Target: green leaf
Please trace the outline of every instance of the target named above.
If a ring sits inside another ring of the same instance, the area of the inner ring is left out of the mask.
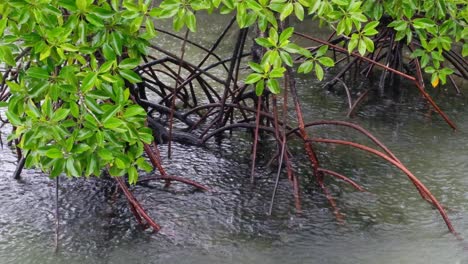
[[[325,55],[328,50],[328,46],[326,45],[322,46],[321,46],[316,53],[317,56],[320,57],[324,55]]]
[[[88,6],[88,1],[86,0],[75,0],[75,3],[78,9],[82,11],[86,11],[86,10]]]
[[[25,110],[26,114],[30,117],[38,119],[41,117],[41,113],[40,112],[36,106],[30,98],[27,103],[27,108]]]
[[[345,32],[346,28],[346,20],[342,19],[344,20],[341,20],[338,24],[336,28],[336,33],[339,35],[343,34]]]
[[[374,29],[378,26],[379,22],[380,21],[373,21],[368,23],[367,23],[362,31],[366,35],[374,35],[379,32],[378,31]]]
[[[256,37],[255,42],[261,46],[268,48],[270,48],[274,47],[276,43],[274,44],[273,44],[266,38],[257,38]]]
[[[110,175],[114,177],[120,177],[124,175],[125,175],[126,171],[127,170],[120,169],[116,166],[111,166],[109,170],[108,170]]]
[[[146,18],[145,23],[145,25],[146,33],[142,35],[142,39],[143,38],[147,40],[150,40],[154,38],[157,34],[157,33],[154,27],[153,21],[154,20],[150,18]]]
[[[284,72],[287,70],[283,67],[278,67],[280,68],[275,68],[269,73],[269,77],[272,78],[282,78],[284,76]]]
[[[312,0],[311,2],[311,6],[310,6],[308,14],[311,14],[316,12],[321,7],[322,1],[320,0]]]
[[[249,75],[248,75],[245,81],[246,84],[253,84],[257,82],[263,78],[263,76],[261,74],[257,73],[253,73]]]
[[[120,109],[120,107],[118,106],[113,106],[107,110],[102,116],[101,121],[102,123],[106,123],[109,119],[113,118]]]
[[[92,148],[88,145],[84,143],[80,143],[76,145],[75,144],[73,148],[72,149],[73,153],[78,154],[80,154],[87,151],[91,149]]]
[[[403,20],[398,20],[391,22],[388,26],[388,27],[392,27],[397,31],[401,31],[406,29],[407,27],[407,22]]]
[[[99,68],[99,73],[101,74],[109,72],[113,67],[115,63],[115,61],[111,60],[113,61],[107,61],[101,65],[100,70]]]
[[[149,144],[154,141],[152,140],[154,139],[152,135],[152,131],[149,129],[146,130],[142,129],[138,133],[138,137],[139,135],[140,140],[147,144]]]
[[[119,34],[115,31],[111,33],[110,38],[110,42],[111,46],[116,54],[119,56],[123,55],[122,54],[122,48],[123,44],[122,39]]]
[[[92,9],[92,13],[99,17],[103,19],[108,19],[113,17],[116,13],[113,11],[109,9],[98,7],[94,6]]]
[[[105,59],[109,61],[115,60],[116,59],[116,55],[114,51],[111,46],[107,43],[104,43],[102,47],[102,51]]]
[[[306,74],[312,71],[314,65],[313,61],[309,60],[308,60],[304,62],[299,66],[298,71],[299,73],[303,73]]]
[[[76,164],[74,159],[70,157],[67,161],[66,164],[66,168],[69,175],[76,177],[80,177],[81,175],[80,170],[81,170],[77,163]]]
[[[61,174],[64,170],[65,166],[65,160],[61,158],[62,159],[55,159],[55,161],[52,166],[52,171],[51,169],[50,176],[51,178],[55,178]]]
[[[151,172],[153,170],[153,166],[148,163],[144,158],[141,157],[136,160],[136,165],[137,163],[138,167],[146,171],[147,172]]]
[[[8,120],[13,126],[19,126],[23,125],[23,123],[19,116],[10,111],[8,111],[5,113]]]
[[[259,64],[252,62],[248,62],[249,65],[251,69],[258,73],[263,73],[263,69]]]
[[[137,105],[130,105],[125,111],[123,116],[125,117],[123,118],[127,118],[135,116],[146,116],[147,114],[146,112],[141,106]]]
[[[320,63],[321,64],[327,67],[333,67],[335,64],[333,60],[334,59],[332,59],[328,57],[320,57],[318,60]]]
[[[116,157],[115,161],[114,159],[114,164],[115,164],[117,168],[122,169],[126,169],[128,163],[124,161],[124,160],[119,157]],[[123,155],[122,157],[124,157]]]
[[[46,70],[42,68],[38,67],[30,67],[26,72],[27,75],[33,78],[39,79],[43,79],[45,80],[49,79],[49,72]]]
[[[100,158],[106,161],[109,161],[114,159],[114,155],[113,157],[112,152],[104,148],[102,148],[98,150],[98,154]]]
[[[0,20],[0,37],[3,37],[4,31],[7,25],[8,20],[7,18],[9,17],[5,16]]]
[[[138,173],[135,167],[133,166],[131,166],[127,169],[128,179],[129,184],[136,184],[138,179]]]
[[[263,8],[261,4],[260,4],[255,0],[246,0],[247,6],[247,8],[251,9],[257,12],[261,12]]]
[[[284,51],[280,51],[279,54],[283,62],[287,65],[291,67],[293,66],[293,62],[291,57],[290,54]]]
[[[279,94],[281,90],[280,91],[280,87],[278,81],[275,79],[270,79],[267,81],[267,85],[270,91],[274,94]]]
[[[126,58],[120,62],[118,67],[121,69],[130,69],[130,70],[135,68],[139,65],[140,61],[140,59],[138,58]]]
[[[89,155],[87,158],[87,163],[86,167],[85,176],[88,177],[94,173],[97,169],[97,163],[96,156],[94,155]]]
[[[269,38],[268,38],[273,45],[276,46],[276,43],[277,45],[279,39],[277,30],[275,28],[271,27],[269,30]]]
[[[360,40],[363,41],[365,44],[366,48],[369,52],[373,52],[374,50],[374,43],[371,39],[367,37],[364,37]]]
[[[89,96],[85,96],[85,104],[93,113],[100,114],[104,113],[104,112],[101,108],[96,102],[95,99],[94,99]]]
[[[435,25],[435,24],[431,19],[427,18],[417,18],[413,20],[413,27],[417,29],[425,29],[436,26]]]
[[[11,50],[8,46],[4,46],[0,45],[0,60],[2,60],[8,64],[8,65],[13,67],[16,66],[16,62]]]
[[[348,48],[348,52],[350,53],[354,52],[353,51],[356,47],[358,45],[359,39],[352,39],[349,41]]]
[[[468,55],[468,43],[464,43],[466,44],[463,44],[462,55],[463,57],[467,57]]]
[[[282,21],[292,13],[294,9],[294,7],[292,3],[288,2],[284,7],[280,14],[280,20]]]
[[[63,154],[61,150],[60,151],[57,147],[53,147],[46,151],[45,154],[46,156],[52,159],[56,159],[63,158]]]
[[[294,29],[293,27],[289,27],[287,28],[280,34],[279,41],[280,44],[284,43],[286,44],[288,43],[285,43],[292,35],[294,31]]]
[[[290,53],[295,53],[300,54],[307,57],[311,57],[309,56],[311,55],[309,51],[305,49],[294,43],[288,43],[288,44],[282,47],[282,50],[286,51]]]
[[[196,31],[196,18],[193,12],[189,11],[186,15],[186,20],[185,20],[187,28],[191,31],[194,32]]]
[[[57,122],[61,121],[67,117],[70,112],[70,109],[59,108],[53,115],[51,121],[56,122]]]
[[[98,74],[95,72],[91,72],[86,75],[81,84],[81,89],[83,93],[85,93],[89,91],[89,90],[93,88],[96,82]]]
[[[120,75],[121,76],[127,80],[132,83],[138,83],[142,81],[141,77],[138,74],[131,70],[127,69],[122,69],[118,71]]]
[[[283,63],[280,62],[282,61],[278,51],[276,50],[270,50],[266,52],[262,60],[262,64],[266,64],[275,66],[279,66]]]
[[[112,117],[110,118],[104,122],[103,123],[104,127],[108,129],[113,129],[113,130],[117,128],[121,128],[125,126],[125,122],[124,122],[118,118],[114,117]],[[122,129],[120,129],[124,131],[126,130]]]
[[[435,72],[435,69],[434,68],[429,66],[430,67],[426,67],[425,70],[426,73],[431,73],[431,74]]]
[[[324,72],[322,67],[318,64],[315,64],[315,72],[318,79],[318,80],[322,81],[324,76]]]
[[[294,10],[295,14],[298,19],[298,20],[303,21],[304,17],[304,9],[302,5],[300,3],[296,2],[295,4],[294,2]]]
[[[66,51],[73,52],[75,52],[79,50],[77,47],[69,43],[63,43],[65,44],[61,44],[60,47],[61,48]]]
[[[177,31],[181,30],[184,25],[184,16],[176,15],[174,18],[173,23],[173,27],[175,31]],[[180,9],[183,10],[185,9]],[[180,13],[179,11],[178,14]],[[185,11],[184,12],[185,14]]]
[[[87,44],[86,43],[86,35],[87,37],[86,30],[86,24],[83,20],[79,22],[78,27],[78,32],[79,42],[83,45]]]
[[[332,0],[332,2],[340,6],[348,6],[348,1],[344,0]]]
[[[268,21],[266,16],[262,14],[260,16],[259,14],[258,21],[258,28],[259,28],[261,32],[265,32],[268,26]]]
[[[365,55],[367,47],[366,44],[365,40],[364,42],[363,39],[361,39],[359,40],[358,49],[359,52],[362,56]]]
[[[257,96],[261,96],[264,90],[264,80],[262,80],[258,82],[257,83],[255,87],[255,92]]]

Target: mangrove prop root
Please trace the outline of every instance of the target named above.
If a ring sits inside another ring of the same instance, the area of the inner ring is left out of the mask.
[[[338,207],[337,207],[335,199],[333,197],[328,189],[324,184],[323,180],[321,178],[318,182],[322,190],[330,204],[333,210],[333,214],[334,214],[339,224],[344,224],[344,217],[341,213]]]
[[[213,52],[223,36],[220,37],[200,63],[192,64],[157,47],[154,48],[169,56],[158,61],[150,61],[136,70],[141,74],[145,74],[144,84],[137,87],[136,93],[145,94],[140,90],[152,92],[159,97],[155,102],[142,96],[139,102],[147,108],[150,115],[160,115],[155,117],[163,126],[165,118],[172,123],[174,118],[188,127],[178,131],[193,135],[200,147],[213,137],[221,138],[222,134],[241,128],[250,131],[253,135],[251,181],[255,179],[255,166],[257,159],[257,149],[259,142],[259,133],[266,132],[273,136],[277,146],[273,159],[278,159],[278,170],[275,176],[275,183],[268,213],[271,214],[278,186],[281,169],[285,167],[288,179],[291,183],[297,212],[301,210],[300,200],[299,175],[295,175],[292,164],[293,157],[288,148],[287,138],[291,135],[297,136],[302,142],[318,186],[323,192],[331,207],[338,222],[343,223],[345,218],[337,206],[337,202],[324,182],[324,175],[343,181],[359,191],[365,191],[363,187],[349,178],[335,171],[323,168],[315,152],[314,144],[318,142],[305,128],[322,125],[342,126],[356,130],[371,140],[382,152],[374,149],[370,152],[390,162],[408,175],[422,197],[438,209],[451,232],[455,233],[443,209],[423,184],[414,177],[391,151],[368,131],[357,125],[348,122],[319,120],[315,122],[305,123],[301,106],[301,102],[296,90],[293,69],[288,67],[285,76],[282,110],[283,117],[280,121],[276,103],[277,97],[268,93],[258,98],[250,86],[237,83],[240,63],[240,58],[244,56],[242,52],[248,30],[241,30],[231,57],[201,68],[211,54],[216,57]],[[390,38],[390,33],[380,38],[377,52],[366,57],[353,53],[344,57],[348,59],[347,67],[329,83],[342,82],[347,95],[349,108],[348,115],[352,116],[368,94],[368,89],[353,102],[349,88],[344,82],[345,74],[352,67],[357,67],[355,73],[368,73],[373,67],[381,67],[387,74],[382,81],[392,82],[395,76],[400,76],[413,82],[422,94],[437,112],[455,129],[454,125],[424,90],[424,85],[420,77],[421,72],[417,72],[416,77],[405,74],[401,70],[403,58],[401,54],[390,55],[400,47],[386,43]],[[195,187],[201,190],[208,190],[208,188],[196,182],[168,174],[161,165],[160,155],[157,146],[144,145],[144,149],[159,174],[143,180],[162,180],[169,184],[175,180]],[[288,93],[297,119],[297,127],[288,126]],[[348,54],[346,49],[336,45],[335,40],[324,41],[304,36],[325,45],[329,45],[334,52]],[[220,65],[225,67],[228,76],[216,77],[207,71]],[[163,73],[176,82],[173,86],[163,84],[155,74]],[[224,88],[221,92],[214,90],[205,79],[213,79]],[[180,68],[189,73],[188,77],[180,77]],[[386,66],[378,61],[389,60],[390,64]],[[200,93],[194,93],[193,88],[200,86]],[[175,66],[179,66],[179,73],[169,68]],[[176,108],[173,100],[181,101]],[[348,143],[360,146],[367,147],[356,143]],[[416,70],[421,67],[416,65]]]
[[[175,181],[187,184],[188,185],[190,185],[204,191],[208,191],[211,190],[207,187],[203,185],[192,180],[186,179],[178,176],[170,175],[165,175],[157,178],[164,180]]]
[[[161,228],[146,212],[139,202],[138,201],[130,191],[126,185],[125,181],[120,177],[116,177],[113,179],[115,179],[126,197],[135,216],[138,222],[141,223],[143,218],[149,226],[152,227],[155,232],[158,232]]]
[[[368,131],[362,127],[356,124],[344,121],[328,120],[320,120],[312,122],[303,125],[307,127],[326,125],[342,126],[346,127],[351,128],[361,133],[367,137],[371,140],[378,146],[387,153],[387,155],[391,157],[394,160],[400,163],[401,163],[397,157],[380,141]],[[290,131],[289,130],[288,136],[293,133],[300,128],[296,128]]]
[[[293,75],[292,69],[288,66],[285,77],[288,82],[289,88],[291,92],[291,96],[292,96],[299,125],[299,130],[301,137],[304,141],[305,151],[308,156],[314,170],[314,174],[317,178],[321,177],[318,172],[319,163],[316,155],[310,142],[308,141],[309,137],[305,129],[304,121],[302,112],[297,93],[295,85],[295,81]]]
[[[352,186],[357,190],[362,192],[366,190],[365,189],[355,182],[347,177],[341,174],[331,170],[321,168],[317,169],[325,174],[335,177],[344,181],[348,183]]]
[[[407,169],[404,165],[381,152],[366,146],[352,142],[348,141],[334,139],[312,138],[311,141],[316,142],[334,144],[339,144],[344,145],[351,146],[355,148],[360,149],[373,154],[389,162],[396,167],[406,174],[411,181],[429,198],[432,203],[437,209],[442,217],[446,225],[450,232],[456,235],[457,234],[451,223],[445,210],[436,198],[432,194],[422,182]]]
[[[156,146],[154,147],[156,148],[151,148],[149,145],[145,144],[144,149],[148,156],[152,164],[155,168],[157,168],[161,175],[160,177],[157,177],[157,179],[165,180],[166,184],[170,184],[171,181],[175,181],[191,185],[201,190],[205,191],[209,191],[209,188],[201,184],[191,180],[176,176],[172,176],[168,175],[164,168],[162,166],[160,160],[160,156]]]
[[[355,114],[357,110],[363,101],[367,98],[369,91],[369,89],[366,89],[355,101],[352,105],[347,114],[347,117],[353,117]]]

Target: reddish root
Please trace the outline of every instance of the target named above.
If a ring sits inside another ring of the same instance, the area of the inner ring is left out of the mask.
[[[363,192],[365,191],[365,189],[355,182],[347,177],[341,174],[331,170],[320,168],[317,170],[326,174],[335,177],[344,181],[348,183],[357,190]]]
[[[140,224],[143,224],[143,218],[146,222],[145,228],[147,227],[146,225],[148,225],[153,228],[154,231],[157,232],[162,228],[149,216],[130,190],[129,190],[124,181],[122,177],[116,177],[113,179],[115,179],[126,197],[130,205],[130,207],[137,220]]]
[[[175,181],[187,184],[197,188],[198,189],[205,191],[209,191],[211,190],[207,187],[203,185],[192,180],[186,179],[182,177],[170,175],[165,175],[167,176],[159,176],[161,177],[156,176],[146,177],[143,179],[139,180],[139,182],[149,181],[156,180],[162,180],[172,182],[170,181]],[[164,186],[167,187],[169,186]]]
[[[333,210],[333,214],[334,214],[339,224],[344,224],[344,217],[341,213],[337,205],[335,200],[328,189],[324,184],[323,180],[319,180],[318,183],[326,197],[330,204]]]
[[[150,159],[151,162],[153,166],[157,168],[161,175],[160,177],[155,177],[155,179],[159,179],[167,181],[166,182],[166,187],[168,187],[172,181],[175,181],[187,184],[195,187],[201,190],[205,191],[209,191],[209,188],[201,184],[191,180],[176,176],[172,176],[168,175],[166,171],[164,169],[161,164],[160,158],[159,151],[157,147],[151,148],[149,144],[144,144],[144,149]]]
[[[436,198],[432,194],[422,182],[415,176],[402,164],[398,162],[381,152],[366,146],[356,143],[348,141],[332,139],[312,138],[311,141],[316,142],[333,144],[337,144],[351,146],[355,148],[360,149],[373,154],[381,158],[386,160],[405,173],[422,194],[430,200],[432,204],[436,207],[446,224],[450,232],[456,235],[457,234],[451,223],[445,210]]]

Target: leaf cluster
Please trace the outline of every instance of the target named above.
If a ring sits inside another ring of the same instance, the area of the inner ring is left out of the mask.
[[[145,126],[146,111],[131,101],[129,86],[142,80],[133,70],[140,63],[141,55],[146,53],[149,42],[156,34],[149,11],[150,1],[112,1],[70,0],[51,1],[47,0],[13,0],[0,3],[1,24],[0,29],[0,59],[18,73],[16,77],[6,80],[11,94],[8,103],[7,118],[15,128],[8,140],[18,140],[18,146],[27,153],[26,166],[40,168],[54,178],[63,172],[72,177],[99,175],[104,168],[113,176],[129,175],[129,181],[134,184],[138,177],[137,169],[152,170],[143,157],[143,144],[153,142],[152,131]]]

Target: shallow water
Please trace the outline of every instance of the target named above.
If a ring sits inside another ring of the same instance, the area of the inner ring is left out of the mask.
[[[274,263],[468,263],[468,250],[450,234],[438,213],[420,198],[405,176],[389,165],[364,153],[344,147],[319,146],[324,166],[349,176],[369,191],[361,193],[340,182],[327,178],[327,185],[331,190],[347,222],[343,225],[338,224],[323,193],[313,186],[303,185],[302,199],[303,213],[299,215],[295,213],[291,189],[288,181],[282,177],[272,217],[266,214],[274,184],[275,169],[264,166],[269,157],[260,160],[256,171],[257,183],[253,187],[250,183],[250,137],[244,133],[235,131],[233,138],[224,140],[220,145],[211,141],[206,149],[174,144],[173,159],[163,161],[169,173],[198,181],[211,188],[211,192],[203,193],[181,184],[174,184],[166,190],[161,183],[152,183],[149,187],[137,186],[132,189],[149,213],[163,228],[159,234],[152,234],[139,228],[127,206],[124,196],[120,194],[114,196],[115,186],[113,181],[98,179],[73,179],[61,178],[60,191],[61,228],[60,233],[60,253],[54,254],[54,230],[55,182],[38,172],[30,170],[23,171],[23,181],[10,180],[16,164],[13,152],[7,146],[0,151],[0,263]],[[420,178],[448,210],[449,216],[460,235],[468,239],[468,99],[441,94],[435,98],[460,127],[455,133],[437,116],[427,117],[427,107],[417,94],[409,92],[407,97],[396,101],[380,100],[366,104],[351,121],[362,125],[384,142],[416,176]],[[306,120],[331,119],[349,120],[345,117],[347,105],[341,92],[326,92],[312,77],[298,80]],[[322,127],[309,130],[312,134],[369,143],[357,133],[333,127]],[[308,176],[310,170],[302,155],[297,155],[296,170],[299,175]],[[207,43],[214,38],[213,30],[202,29],[199,41]],[[193,49],[187,56],[198,59],[201,55]],[[260,150],[268,154],[271,150],[266,146]],[[168,148],[162,145],[161,150],[164,156]],[[2,138],[6,139],[7,131],[2,130]],[[229,56],[227,50],[220,53]],[[365,82],[364,87],[373,85]]]

